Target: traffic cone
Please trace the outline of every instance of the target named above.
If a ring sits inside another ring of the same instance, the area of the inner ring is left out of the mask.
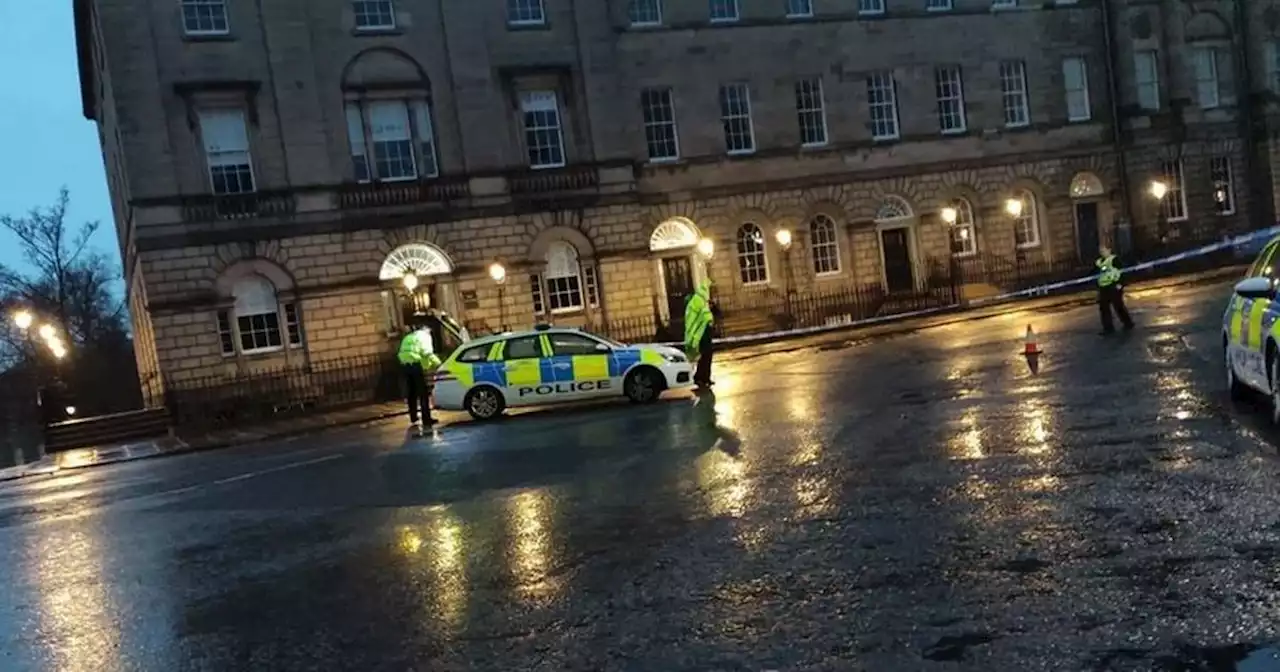
[[[1036,335],[1032,326],[1028,324],[1025,335],[1024,344],[1024,355],[1027,359],[1028,365],[1032,375],[1038,375],[1039,367],[1039,357],[1042,353],[1037,341]]]

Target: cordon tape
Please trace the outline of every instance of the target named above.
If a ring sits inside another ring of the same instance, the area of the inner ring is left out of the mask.
[[[955,311],[960,306],[953,304],[943,306],[856,320],[849,320],[831,324],[714,339],[716,343],[748,343],[790,337],[819,334],[917,317]],[[1243,247],[1261,238],[1267,240],[1280,234],[1280,225],[1237,236],[1225,238],[1221,241],[1121,269],[1125,274],[1163,266],[1229,248]],[[1099,274],[1093,274],[1075,279],[1045,284],[1022,290],[976,299],[967,303],[966,308],[980,307],[1023,297],[1042,295],[1061,289],[1096,281]],[[674,347],[683,347],[683,343],[670,342],[661,344]]]

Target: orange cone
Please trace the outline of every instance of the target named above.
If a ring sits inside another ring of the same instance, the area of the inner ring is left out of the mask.
[[[1037,355],[1041,353],[1033,327],[1028,323],[1025,334],[1024,349],[1024,355]]]

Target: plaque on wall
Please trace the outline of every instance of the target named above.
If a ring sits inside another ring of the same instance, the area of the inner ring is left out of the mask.
[[[461,292],[462,300],[465,309],[471,310],[472,309],[478,309],[480,304],[479,303],[477,292],[474,290],[466,290]]]

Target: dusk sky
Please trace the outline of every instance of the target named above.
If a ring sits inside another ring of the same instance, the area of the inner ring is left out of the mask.
[[[0,0],[0,63],[4,63],[5,86],[0,91],[0,137],[5,137],[6,169],[4,188],[0,190],[0,214],[21,215],[33,207],[52,204],[61,185],[69,188],[72,200],[69,220],[77,227],[82,221],[100,219],[102,226],[93,242],[119,264],[114,237],[111,207],[95,125],[82,117],[71,0],[51,0],[34,4]],[[24,263],[10,237],[0,233],[0,264],[22,267]]]

